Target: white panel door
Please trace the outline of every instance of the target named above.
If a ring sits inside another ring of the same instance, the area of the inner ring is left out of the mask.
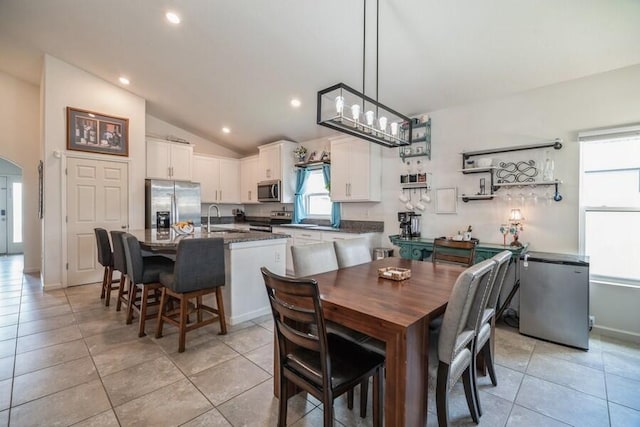
[[[97,249],[94,228],[99,227],[109,230],[117,230],[126,229],[128,225],[128,167],[126,163],[86,159],[69,158],[67,164],[67,285],[71,286],[102,281],[102,268],[97,259]]]
[[[7,217],[8,219],[7,210],[7,197],[8,193],[7,186],[7,180],[6,176],[0,176],[0,255],[7,253]]]

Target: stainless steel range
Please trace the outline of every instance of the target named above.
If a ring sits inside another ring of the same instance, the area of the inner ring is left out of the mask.
[[[288,211],[271,211],[269,217],[269,219],[264,221],[250,221],[250,230],[255,231],[272,232],[272,226],[275,226],[283,224],[290,224],[292,220],[292,212]]]

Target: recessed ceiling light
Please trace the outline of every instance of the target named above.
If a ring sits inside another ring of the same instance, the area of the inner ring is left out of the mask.
[[[295,98],[294,98],[292,99],[291,99],[290,103],[292,107],[297,108],[301,106],[301,101],[299,99]]]
[[[166,18],[170,23],[175,24],[179,24],[181,21],[180,17],[175,13],[170,11],[165,14]]]
[[[129,85],[130,83],[129,79],[127,77],[123,76],[122,75],[119,79],[120,83],[124,85]]]
[[[222,130],[223,133],[228,134],[231,132],[231,129],[227,127],[223,127]]]

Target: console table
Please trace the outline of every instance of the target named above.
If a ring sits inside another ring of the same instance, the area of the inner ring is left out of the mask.
[[[501,316],[504,311],[509,305],[512,299],[519,287],[520,282],[519,265],[519,258],[521,254],[527,251],[528,243],[524,243],[521,247],[489,243],[480,243],[476,245],[475,256],[475,263],[488,259],[505,250],[509,250],[512,254],[509,267],[514,269],[513,278],[513,286],[511,290],[503,303],[498,303],[497,318]],[[400,248],[399,253],[402,258],[416,260],[424,260],[430,257],[433,250],[433,238],[403,238],[399,235],[391,235],[389,238],[392,244]]]

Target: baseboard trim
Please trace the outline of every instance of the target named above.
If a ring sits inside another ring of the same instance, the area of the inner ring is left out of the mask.
[[[38,267],[35,267],[31,268],[24,268],[23,270],[23,274],[33,274],[40,273],[40,269]]]
[[[640,344],[640,334],[622,330],[602,326],[594,325],[592,330],[606,336],[618,339],[635,343]]]
[[[65,287],[61,284],[63,283],[50,283],[48,284],[43,284],[43,290],[46,291],[59,289],[63,289]]]

